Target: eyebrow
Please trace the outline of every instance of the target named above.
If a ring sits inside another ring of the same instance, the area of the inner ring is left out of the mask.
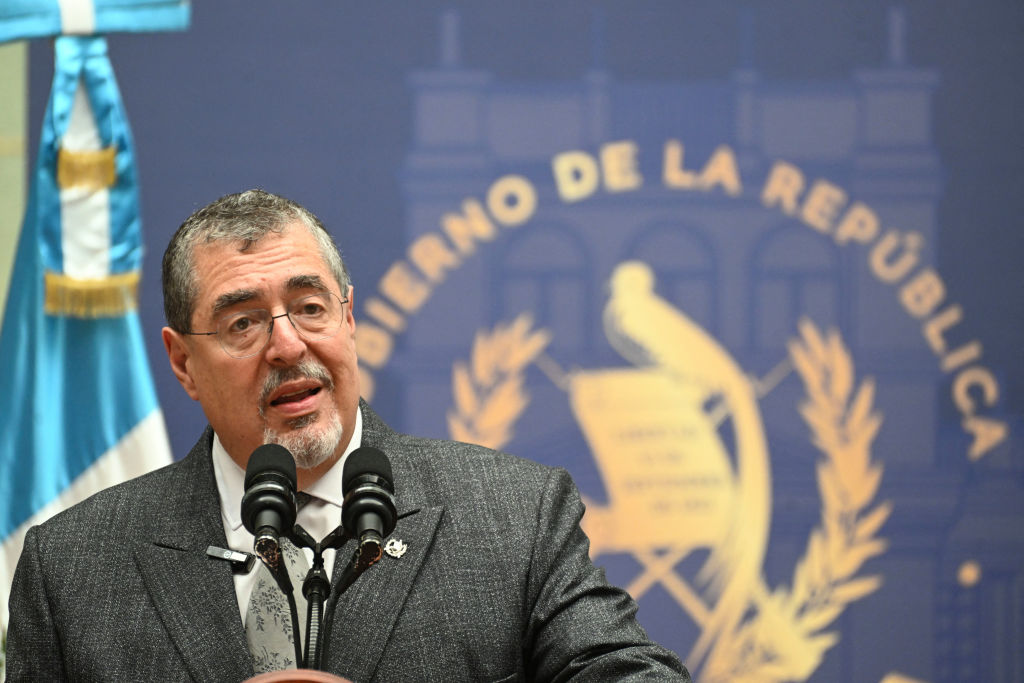
[[[240,289],[220,295],[216,300],[213,307],[213,316],[216,317],[220,313],[239,304],[245,303],[254,300],[259,297],[259,292],[254,289]]]
[[[261,291],[254,289],[239,289],[220,295],[215,301],[212,313],[215,318],[224,311],[240,304],[247,303],[257,299],[261,296]],[[317,274],[302,274],[293,276],[286,282],[285,288],[291,292],[308,289],[313,289],[321,291],[329,291],[325,281]]]
[[[291,277],[286,284],[286,288],[291,291],[306,289],[314,289],[324,291],[328,290],[326,283],[319,275],[313,274],[303,274]]]

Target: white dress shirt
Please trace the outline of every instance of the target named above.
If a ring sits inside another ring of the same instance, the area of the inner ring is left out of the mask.
[[[342,457],[318,480],[305,490],[313,498],[298,512],[297,521],[318,542],[341,524],[342,496],[342,479],[344,464],[349,454],[361,445],[362,419],[361,410],[357,409],[353,435]],[[229,549],[252,553],[254,536],[245,529],[241,517],[241,501],[244,490],[245,471],[229,456],[219,440],[218,435],[214,434],[212,453],[213,467],[221,505],[221,515]],[[256,579],[258,561],[247,574],[235,573],[234,584],[241,619],[244,625],[249,599]],[[329,548],[323,552],[326,573],[330,579],[332,574],[336,551]],[[311,566],[313,555],[311,549],[303,549]]]

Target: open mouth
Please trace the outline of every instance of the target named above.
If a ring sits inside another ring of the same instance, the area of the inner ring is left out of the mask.
[[[294,403],[297,403],[317,394],[321,391],[321,387],[316,387],[282,395],[269,402],[271,406],[277,406]]]
[[[263,420],[269,419],[268,411],[276,412],[277,418],[292,419],[319,409],[321,404],[334,388],[332,378],[324,366],[312,360],[307,360],[287,368],[271,368],[263,382],[263,387],[258,398],[258,412]]]

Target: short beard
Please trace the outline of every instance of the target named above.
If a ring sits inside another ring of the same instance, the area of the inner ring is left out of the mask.
[[[292,420],[288,424],[292,431],[282,435],[268,426],[264,429],[264,443],[274,443],[282,445],[290,451],[299,469],[312,469],[329,460],[335,453],[343,435],[343,425],[336,409],[332,404],[328,414],[312,413]],[[264,406],[268,397],[283,383],[300,378],[313,378],[323,385],[323,391],[333,392],[334,386],[331,376],[325,367],[315,360],[307,359],[294,366],[282,369],[273,368],[266,378],[259,403],[259,415],[265,419]],[[313,426],[322,418],[325,422],[319,430]]]
[[[319,413],[307,415],[290,422],[289,426],[294,430],[282,435],[269,427],[264,428],[264,443],[275,443],[283,446],[290,451],[299,469],[312,469],[329,460],[335,453],[343,435],[343,426],[336,411],[332,410],[330,415],[325,417],[326,423],[321,429],[305,428],[311,427],[320,417]]]

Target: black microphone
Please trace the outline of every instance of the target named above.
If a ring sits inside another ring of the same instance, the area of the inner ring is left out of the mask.
[[[363,570],[380,559],[383,549],[383,539],[394,530],[397,520],[397,513],[394,495],[392,468],[386,455],[380,450],[370,447],[362,447],[349,454],[344,465],[342,487],[343,496],[342,523],[347,534],[358,541],[358,563]]]
[[[277,568],[280,556],[278,540],[280,535],[290,533],[296,521],[296,493],[297,481],[295,461],[290,452],[279,444],[265,444],[254,450],[247,465],[244,483],[245,490],[241,504],[241,515],[245,528],[254,535],[254,552],[271,568]]]

